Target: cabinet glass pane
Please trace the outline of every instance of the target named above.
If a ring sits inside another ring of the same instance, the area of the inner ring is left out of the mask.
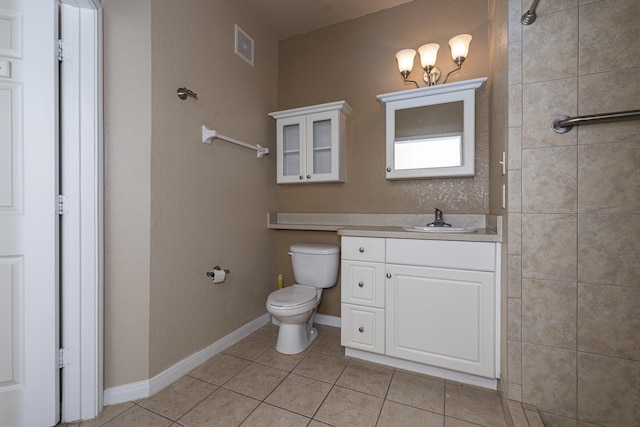
[[[300,124],[284,125],[283,128],[283,150],[285,153],[293,151],[300,151]]]
[[[331,173],[331,120],[327,120],[317,121],[313,122],[313,174],[320,174]]]
[[[300,124],[283,125],[283,151],[282,155],[283,171],[284,176],[300,175]]]
[[[283,176],[293,176],[300,175],[300,152],[292,152],[288,153],[284,152],[283,155]]]

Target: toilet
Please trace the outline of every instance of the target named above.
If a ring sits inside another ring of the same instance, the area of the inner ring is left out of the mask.
[[[317,336],[317,331],[313,326],[316,309],[321,299],[322,289],[334,286],[337,282],[339,267],[340,248],[336,245],[304,243],[290,245],[290,253],[294,276],[297,283],[273,292],[269,295],[266,305],[267,311],[280,323],[276,348],[278,352],[285,354],[296,354],[305,350]]]

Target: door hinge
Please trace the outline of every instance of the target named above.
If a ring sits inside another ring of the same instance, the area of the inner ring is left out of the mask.
[[[68,212],[68,211],[70,204],[70,197],[68,196],[60,195],[58,196],[58,200],[57,211],[58,215],[63,215]]]
[[[58,52],[58,61],[61,62],[64,60],[64,44],[62,40],[63,39],[58,39],[58,44],[57,48]]]
[[[58,368],[63,368],[70,365],[71,363],[71,353],[68,349],[60,348],[58,351]]]

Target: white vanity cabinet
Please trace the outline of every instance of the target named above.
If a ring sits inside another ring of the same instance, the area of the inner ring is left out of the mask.
[[[378,241],[377,246],[384,246],[384,261],[377,257],[375,263],[362,259],[353,259],[351,247],[365,245],[360,237],[343,236],[342,298],[342,343],[345,347],[374,352],[394,358],[487,378],[497,378],[496,359],[497,334],[496,296],[499,255],[499,245],[491,242],[478,242],[385,238],[365,238],[369,240]],[[368,297],[358,298],[360,278],[358,269],[383,263],[385,269],[376,272],[384,283],[382,304],[370,302]],[[378,322],[380,315],[384,317],[384,331],[380,331],[378,323],[374,325],[375,336],[370,344],[366,321]],[[384,340],[383,349],[377,340]],[[366,349],[367,344],[376,349]]]
[[[344,101],[329,103],[275,112],[268,114],[277,120],[277,184],[294,183],[340,182],[345,180],[344,144],[345,134],[345,116],[351,112],[351,107]]]
[[[341,337],[342,345],[353,348],[383,354],[385,349],[385,316],[384,312],[385,302],[385,240],[377,238],[343,238],[341,250],[342,258],[341,262],[342,320]]]

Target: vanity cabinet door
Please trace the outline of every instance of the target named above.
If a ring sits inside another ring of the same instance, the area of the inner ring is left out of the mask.
[[[495,378],[494,352],[495,348],[495,319],[494,273],[486,272],[387,264],[386,297],[386,355],[485,377]]]

